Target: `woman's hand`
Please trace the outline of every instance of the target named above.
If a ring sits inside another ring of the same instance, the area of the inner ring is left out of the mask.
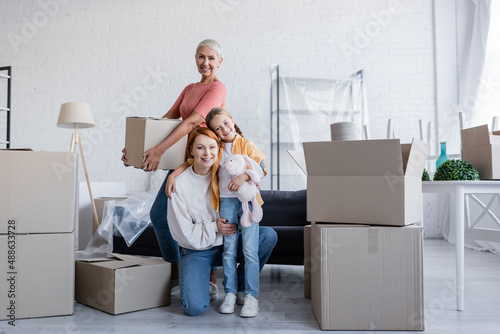
[[[237,192],[243,184],[245,181],[249,181],[250,179],[250,177],[245,173],[236,177],[229,182],[228,187],[229,190]]]
[[[171,198],[172,193],[175,193],[175,185],[176,187],[175,177],[172,176],[172,173],[167,179],[166,185],[165,188],[165,192],[168,198],[171,199],[172,197]]]
[[[228,224],[226,219],[224,218],[219,218],[217,221],[217,225],[218,231],[224,235],[225,236],[233,236],[236,231],[237,225],[235,224]]]
[[[144,162],[143,163],[141,167],[144,170],[148,172],[151,171],[155,171],[158,169],[160,160],[164,152],[159,149],[155,147],[152,147],[144,152],[142,156]]]
[[[126,152],[125,147],[122,151],[123,155],[122,153],[122,157],[121,159],[126,167],[129,167],[128,163],[127,165]]]

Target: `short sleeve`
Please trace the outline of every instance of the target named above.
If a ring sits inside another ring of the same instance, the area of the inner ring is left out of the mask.
[[[216,82],[218,83],[211,86],[205,93],[198,104],[195,107],[193,111],[199,114],[204,118],[205,118],[212,108],[217,107],[225,107],[226,95],[226,88],[222,82]]]

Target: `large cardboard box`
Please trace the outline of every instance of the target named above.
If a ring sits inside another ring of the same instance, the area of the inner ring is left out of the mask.
[[[322,330],[392,330],[396,331],[417,330],[424,330],[422,250],[422,228],[415,225],[394,227],[330,224],[313,224],[312,229],[312,240],[320,240],[320,246],[312,253],[312,257],[319,266],[311,272],[312,286],[312,309]]]
[[[376,140],[325,142],[311,142],[303,143],[307,175],[307,220],[313,222],[329,222],[400,226],[421,222],[422,218],[422,197],[421,178],[429,150],[429,144],[416,139],[410,144],[401,145],[398,139],[392,140]]]
[[[170,264],[158,258],[148,258],[136,256],[124,255],[114,253],[112,258],[103,259],[81,260],[76,261],[76,286],[75,299],[79,302],[111,314],[118,314],[155,307],[170,305]]]
[[[7,220],[16,219],[16,233],[66,233],[73,232],[75,228],[76,212],[77,166],[77,158],[76,153],[64,152],[24,151],[6,150],[0,152],[0,222],[0,233],[7,233]]]
[[[72,233],[49,234],[18,234],[14,235],[0,234],[0,252],[2,260],[0,264],[0,271],[3,277],[0,281],[0,305],[1,309],[0,318],[15,322],[15,319],[73,314],[74,308],[74,244],[75,236],[73,231]]]
[[[311,225],[305,225],[304,228],[304,298],[311,298],[311,268],[312,264],[311,253]]]
[[[462,160],[466,161],[473,165],[479,172],[480,179],[500,179],[500,131],[496,131],[491,134],[489,133],[487,124],[467,129],[461,130],[462,150]]]
[[[127,117],[126,122],[126,132],[125,145],[127,160],[127,164],[140,169],[143,162],[142,153],[158,144],[168,136],[181,121],[172,119],[144,117]],[[187,134],[163,153],[159,165],[158,169],[164,169],[168,170],[176,168],[185,161],[187,138]]]

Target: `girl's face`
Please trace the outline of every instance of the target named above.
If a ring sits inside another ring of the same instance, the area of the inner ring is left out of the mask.
[[[217,158],[218,154],[218,146],[217,142],[213,139],[205,135],[198,135],[195,139],[192,145],[190,150],[191,154],[194,159],[194,163],[193,167],[196,174],[205,175],[209,173],[212,166],[215,162]]]
[[[215,74],[218,67],[221,63],[223,59],[219,59],[217,52],[209,47],[204,46],[199,48],[195,56],[196,60],[197,67],[199,72],[202,76],[201,82],[209,82],[216,78]]]
[[[223,142],[228,143],[233,141],[236,135],[234,119],[232,117],[222,114],[216,115],[218,116],[213,117],[210,123],[210,127],[218,136]]]

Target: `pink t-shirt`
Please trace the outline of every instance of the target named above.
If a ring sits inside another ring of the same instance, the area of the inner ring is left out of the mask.
[[[170,110],[178,118],[186,119],[191,115],[193,111],[199,114],[204,118],[206,118],[206,116],[213,107],[225,107],[226,97],[226,89],[223,83],[219,81],[216,81],[211,83],[193,83],[186,86]],[[204,122],[199,125],[206,128],[206,123]]]

